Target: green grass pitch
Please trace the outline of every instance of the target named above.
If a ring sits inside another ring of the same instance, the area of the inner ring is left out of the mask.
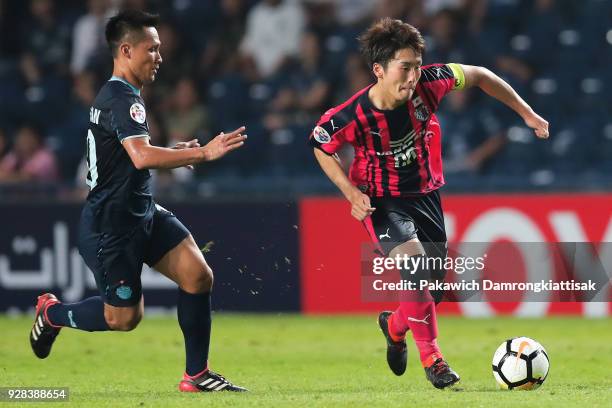
[[[135,331],[127,333],[90,333],[66,329],[60,334],[49,358],[40,361],[31,353],[28,338],[31,322],[29,318],[0,318],[0,386],[70,387],[70,399],[66,406],[109,407],[123,406],[138,407],[240,406],[257,407],[285,406],[294,407],[371,407],[375,406],[444,407],[578,407],[612,407],[612,327],[610,319],[594,320],[578,318],[515,319],[507,318],[472,320],[456,317],[440,317],[440,344],[445,355],[462,380],[453,390],[436,390],[426,381],[414,347],[409,340],[409,368],[402,378],[394,376],[386,366],[384,340],[378,329],[375,316],[306,317],[299,315],[249,315],[215,314],[211,350],[211,367],[236,383],[251,388],[248,394],[180,394],[176,389],[184,364],[183,343],[176,319],[169,317],[147,317]],[[546,347],[551,360],[551,370],[545,384],[536,391],[498,391],[490,370],[492,354],[500,343],[507,338],[520,335],[533,337]],[[26,403],[30,407],[47,403]],[[9,407],[17,403],[0,403]]]

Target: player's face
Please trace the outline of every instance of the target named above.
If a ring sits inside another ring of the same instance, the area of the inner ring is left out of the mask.
[[[379,77],[379,81],[388,94],[397,100],[405,101],[409,99],[412,95],[420,78],[421,72],[420,68],[422,64],[422,57],[410,48],[405,48],[397,51],[393,59],[389,61],[385,70],[383,70],[382,77]]]
[[[147,27],[143,29],[144,31],[144,38],[136,44],[132,46],[133,54],[131,57],[131,67],[132,71],[142,84],[148,84],[153,82],[162,61],[160,50],[161,43],[157,31],[154,27]]]

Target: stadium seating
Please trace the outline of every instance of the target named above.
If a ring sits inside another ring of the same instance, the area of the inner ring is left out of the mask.
[[[488,1],[485,16],[475,25],[466,25],[470,15],[469,4],[452,10],[459,35],[453,50],[438,54],[434,47],[429,57],[440,55],[456,56],[465,63],[486,65],[509,81],[551,124],[551,139],[547,142],[538,141],[526,130],[518,117],[491,99],[482,99],[483,108],[491,110],[506,127],[508,142],[480,171],[446,175],[452,191],[524,190],[541,188],[579,190],[612,185],[612,124],[609,119],[612,109],[609,69],[612,63],[612,1],[601,0],[541,2],[522,0]],[[271,132],[263,123],[281,83],[288,82],[287,72],[280,71],[266,78],[255,78],[241,68],[242,61],[198,71],[198,58],[209,54],[214,42],[209,41],[223,12],[220,6],[201,5],[197,2],[149,2],[152,9],[158,11],[187,39],[180,51],[194,56],[192,73],[199,85],[198,92],[210,115],[212,127],[203,133],[210,135],[246,124],[250,138],[249,148],[206,170],[197,172],[197,178],[182,186],[174,186],[171,195],[178,190],[239,192],[286,191],[332,191],[313,161],[305,141],[312,125],[310,117]],[[34,86],[25,82],[22,59],[28,49],[0,41],[0,102],[0,127],[10,136],[20,124],[33,121],[42,128],[62,162],[65,186],[73,185],[76,162],[73,133],[83,132],[83,124],[74,119],[76,103],[69,103],[71,76],[66,70],[70,62],[52,72],[46,72]],[[348,59],[357,49],[356,37],[364,25],[342,26],[326,15],[326,22],[312,20],[307,28],[317,34],[323,54],[321,60],[328,73],[331,92],[323,111],[345,97],[348,78],[345,71]],[[57,0],[55,6],[58,24],[72,24],[87,10],[76,2]],[[4,14],[31,21],[26,1],[20,5],[16,3],[6,7]],[[147,98],[147,107],[164,117],[163,99]],[[244,0],[238,13],[244,23],[256,0]],[[99,83],[108,75],[108,67],[93,66]],[[430,34],[427,20],[410,22],[421,28],[426,37]],[[312,7],[311,2],[302,2],[307,15]],[[508,59],[521,63],[520,72]],[[230,49],[228,55],[239,54],[239,49]],[[159,83],[160,90],[174,85]]]

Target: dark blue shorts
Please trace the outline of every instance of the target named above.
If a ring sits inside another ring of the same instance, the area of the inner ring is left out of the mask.
[[[156,206],[156,211],[150,220],[126,233],[117,234],[97,232],[95,228],[96,222],[88,206],[84,207],[81,217],[79,236],[79,251],[94,275],[97,286],[104,302],[110,305],[119,307],[132,306],[138,304],[142,295],[141,274],[143,263],[153,266],[168,252],[175,247],[190,234],[188,230],[173,214],[160,206]]]

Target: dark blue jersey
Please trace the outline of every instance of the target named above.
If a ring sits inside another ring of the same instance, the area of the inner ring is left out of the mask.
[[[113,77],[102,87],[90,109],[90,120],[87,138],[87,153],[88,173],[86,182],[90,188],[87,203],[95,219],[96,229],[101,232],[118,233],[129,231],[152,217],[155,207],[151,192],[151,175],[149,170],[137,170],[122,144],[126,139],[136,137],[148,137],[149,133],[144,102],[140,95],[140,91],[124,80]]]

